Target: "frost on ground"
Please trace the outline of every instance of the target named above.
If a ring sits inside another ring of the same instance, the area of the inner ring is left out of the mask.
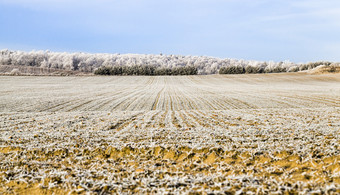
[[[292,74],[205,76],[159,77],[0,77],[0,194],[26,193],[30,194],[75,193],[201,193],[315,193],[340,194],[340,75],[310,75],[299,73]]]

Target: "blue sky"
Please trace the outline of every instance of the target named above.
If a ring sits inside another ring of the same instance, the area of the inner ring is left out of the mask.
[[[302,62],[322,60],[340,61],[340,0],[192,0],[68,0],[0,0],[0,49],[22,50],[26,51],[35,50],[44,50],[74,52],[107,53],[175,54],[186,55],[196,55],[255,60],[272,60],[276,61],[289,60],[295,62]]]

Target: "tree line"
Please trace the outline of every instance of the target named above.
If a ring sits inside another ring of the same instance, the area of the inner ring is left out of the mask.
[[[21,51],[0,50],[0,65],[28,66],[52,69],[59,69],[69,71],[78,71],[99,74],[124,75],[188,75],[197,74],[201,75],[210,74],[245,74],[262,73],[295,72],[311,69],[321,65],[330,65],[332,62],[313,62],[305,64],[299,64],[288,61],[275,62],[273,61],[261,61],[224,58],[226,59],[204,56],[192,56],[174,55],[152,54],[108,54],[104,53],[94,54],[78,52],[77,53],[38,51],[25,52]]]

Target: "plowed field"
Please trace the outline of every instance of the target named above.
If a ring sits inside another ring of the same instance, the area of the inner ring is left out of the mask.
[[[148,77],[144,76],[92,77],[0,77],[0,194],[26,193],[33,194],[96,193],[100,194],[113,193],[269,193],[340,193],[340,74],[312,75],[301,73],[288,74],[185,76]]]

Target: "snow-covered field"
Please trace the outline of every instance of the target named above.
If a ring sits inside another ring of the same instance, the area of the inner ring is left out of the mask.
[[[64,193],[68,192],[81,193],[135,193],[186,193],[190,192],[221,193],[251,192],[256,193],[295,192],[340,193],[340,74],[309,75],[305,73],[285,74],[237,75],[181,76],[146,77],[142,76],[92,77],[23,77],[6,76],[0,77],[0,194],[27,193]]]

